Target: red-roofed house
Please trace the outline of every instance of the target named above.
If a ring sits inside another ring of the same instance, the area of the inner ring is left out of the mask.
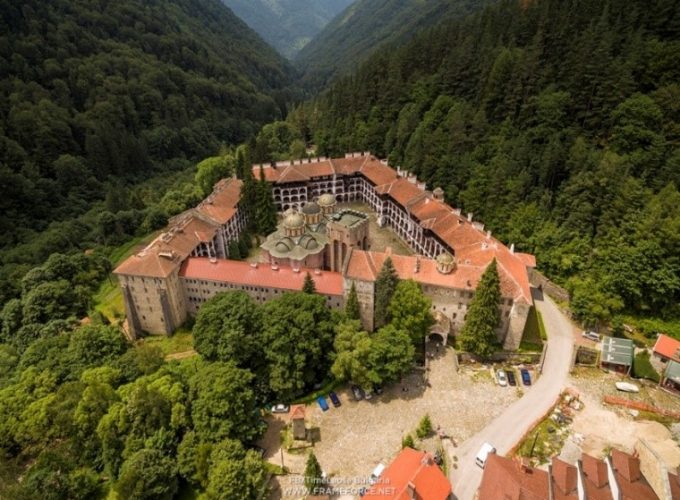
[[[659,334],[653,349],[653,354],[664,363],[670,360],[680,363],[680,341],[677,340],[664,334]]]
[[[384,471],[375,484],[370,487],[363,497],[364,500],[392,499],[399,500],[444,500],[452,498],[452,486],[444,474],[428,452],[418,451],[411,448],[404,448],[395,459]]]
[[[510,459],[494,454],[489,454],[484,467],[484,472],[478,492],[478,500],[543,500],[548,498],[549,481],[547,472],[523,465],[520,461]]]

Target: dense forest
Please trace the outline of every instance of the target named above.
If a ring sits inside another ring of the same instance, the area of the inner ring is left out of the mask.
[[[314,143],[322,154],[340,154],[346,151],[370,150],[415,173],[432,187],[444,187],[448,202],[476,215],[502,239],[538,256],[539,268],[573,292],[572,309],[588,324],[608,321],[622,313],[673,318],[680,316],[680,149],[680,6],[671,0],[641,1],[551,0],[532,2],[503,1],[465,20],[449,22],[421,34],[404,46],[378,52],[353,75],[338,80],[324,94],[292,111],[286,124],[268,125],[260,134],[260,155],[267,155],[268,136],[284,135]]]
[[[302,73],[301,83],[306,87],[315,90],[321,89],[336,76],[346,74],[355,69],[377,49],[382,46],[392,46],[404,42],[416,33],[449,18],[462,17],[488,4],[490,0],[357,0],[352,5],[334,19],[296,55],[295,63]]]
[[[237,16],[243,20],[253,29],[268,43],[284,56],[291,59],[315,36],[322,30],[329,21],[351,4],[353,0],[222,0]]]
[[[106,2],[20,2],[3,1],[0,5],[0,64],[4,70],[0,84],[0,169],[5,195],[0,203],[0,247],[18,244],[46,228],[49,223],[82,214],[96,199],[103,199],[110,178],[142,180],[157,172],[189,166],[185,159],[195,160],[216,153],[220,143],[234,144],[244,140],[258,127],[284,113],[292,71],[278,55],[217,0],[173,0]]]

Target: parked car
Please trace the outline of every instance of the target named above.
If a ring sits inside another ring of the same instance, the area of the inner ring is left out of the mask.
[[[341,402],[338,396],[335,392],[330,392],[329,394],[329,398],[330,398],[334,406],[337,407],[341,406]]]
[[[584,331],[582,334],[583,337],[595,342],[599,342],[601,340],[601,336],[597,333],[592,331]]]
[[[514,370],[506,370],[506,373],[509,385],[514,387],[514,386],[518,385],[516,383],[516,379],[515,375]]]
[[[524,386],[530,386],[531,384],[531,378],[528,370],[524,368],[520,370],[522,381]]]
[[[490,443],[485,442],[480,449],[478,453],[475,458],[475,463],[483,469],[487,460],[489,454],[496,454],[496,449]]]
[[[354,397],[356,401],[359,401],[363,399],[365,395],[363,390],[359,387],[355,385],[351,385],[351,389]]]
[[[274,413],[287,413],[291,410],[289,405],[281,404],[277,404],[272,407],[271,412]]]
[[[500,386],[504,387],[508,384],[506,375],[504,370],[497,370],[496,375],[497,382]]]
[[[329,407],[326,400],[324,396],[320,396],[317,398],[317,402],[322,410],[322,411],[326,412],[325,411],[329,410]]]

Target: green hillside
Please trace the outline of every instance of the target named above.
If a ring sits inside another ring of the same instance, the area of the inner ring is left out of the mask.
[[[334,19],[308,44],[299,53],[296,58],[296,64],[303,73],[303,83],[312,88],[321,88],[335,76],[347,73],[354,69],[374,51],[383,44],[403,42],[417,32],[434,25],[448,18],[463,16],[478,9],[491,0],[358,0]]]
[[[680,317],[680,141],[680,16],[678,4],[670,0],[641,1],[593,0],[522,2],[506,0],[467,20],[447,23],[417,36],[403,48],[380,50],[355,73],[334,83],[326,93],[291,114],[288,123],[324,154],[370,150],[418,174],[430,187],[443,186],[449,202],[473,213],[504,241],[516,243],[519,249],[537,254],[540,269],[567,286],[573,294],[572,308],[587,324],[608,321],[621,312],[670,318]]]
[[[183,168],[187,161],[215,154],[221,143],[233,144],[245,140],[255,129],[283,114],[292,71],[283,59],[217,0],[126,0],[110,2],[54,0],[49,2],[0,0],[0,130],[0,176],[3,181],[3,195],[0,204],[0,248],[27,241],[54,221],[69,219],[86,211],[94,201],[105,198],[105,185],[112,176],[119,181],[140,180],[164,170]]]
[[[222,0],[233,12],[243,20],[274,48],[287,58],[292,58],[318,33],[325,27],[327,23],[355,0]]]

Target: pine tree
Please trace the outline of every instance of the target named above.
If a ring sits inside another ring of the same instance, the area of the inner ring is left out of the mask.
[[[313,452],[310,452],[306,463],[304,475],[304,482],[309,494],[314,495],[321,489],[323,480],[321,467]]]
[[[345,307],[345,313],[347,318],[351,320],[360,320],[360,307],[357,293],[354,281],[352,283],[351,287]]]
[[[399,279],[390,257],[387,257],[380,271],[375,284],[375,303],[374,328],[379,328],[383,326],[390,320],[389,307],[392,297],[399,281]]]
[[[433,429],[432,424],[430,418],[427,413],[421,420],[418,427],[416,431],[416,435],[421,439],[425,438],[431,434]]]
[[[240,252],[239,244],[238,240],[233,240],[229,242],[228,249],[228,255],[230,259],[235,260],[241,260],[242,256]]]
[[[311,275],[307,271],[304,281],[302,289],[303,292],[308,294],[312,294],[316,293],[315,281],[314,280]]]
[[[271,187],[265,178],[263,169],[261,167],[260,172],[260,179],[257,183],[256,190],[256,207],[255,207],[257,231],[261,234],[268,234],[272,232],[276,229],[276,208],[272,196]]]
[[[500,281],[495,258],[489,265],[482,276],[467,314],[466,320],[460,332],[458,339],[463,350],[470,352],[484,358],[492,354],[497,344],[496,331],[500,321],[499,305],[501,297],[500,288]]]
[[[407,447],[410,448],[415,449],[415,443],[412,435],[409,432],[402,440],[402,449]]]

